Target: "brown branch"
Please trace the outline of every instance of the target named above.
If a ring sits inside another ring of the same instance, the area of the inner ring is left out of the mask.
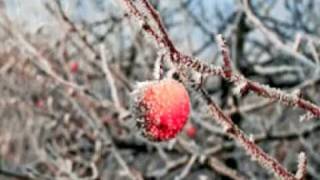
[[[269,99],[276,100],[286,105],[299,107],[311,113],[316,117],[320,117],[320,107],[295,95],[287,94],[284,92],[274,88],[269,87],[247,79],[241,75],[232,73],[231,64],[231,60],[228,48],[221,36],[218,36],[218,42],[222,53],[224,64],[223,68],[219,67],[211,67],[192,57],[185,55],[177,50],[173,44],[163,26],[159,15],[147,0],[141,0],[150,15],[156,23],[160,31],[161,35],[157,34],[155,29],[149,25],[142,14],[132,1],[128,0],[123,0],[132,15],[142,22],[142,27],[144,31],[153,37],[159,46],[163,45],[166,50],[167,50],[172,62],[193,70],[202,74],[217,75],[222,77],[232,82],[236,85],[241,86],[240,91],[241,93],[250,91],[256,93],[256,94]],[[293,180],[297,179],[293,174],[289,172],[276,160],[267,154],[234,124],[230,117],[224,114],[220,108],[209,96],[203,89],[199,88],[198,90],[208,106],[209,110],[214,118],[224,129],[227,134],[241,145],[249,155],[264,167],[272,172],[279,177],[286,180]]]
[[[224,74],[225,74],[224,78],[234,83],[235,85],[240,86],[240,92],[241,94],[246,93],[250,91],[253,92],[258,95],[269,99],[279,101],[279,102],[288,106],[294,107],[298,107],[310,113],[315,117],[320,117],[320,107],[314,104],[309,101],[305,100],[294,94],[289,94],[285,92],[275,88],[268,87],[267,85],[263,85],[257,82],[252,81],[247,79],[241,75],[237,74],[233,74],[229,76],[227,76],[225,72]],[[230,56],[228,52],[228,51],[222,49],[228,49],[228,47],[223,40],[220,40],[219,41],[219,45],[222,50],[222,54],[225,64],[231,62]],[[221,37],[217,38],[221,39]]]
[[[127,8],[132,15],[136,17],[145,24],[143,28],[146,32],[154,38],[158,45],[164,45],[168,51],[170,55],[172,62],[186,67],[191,69],[204,75],[215,75],[220,76],[232,82],[237,85],[245,85],[241,89],[242,92],[246,92],[250,91],[255,93],[260,96],[270,99],[279,101],[279,102],[289,106],[295,107],[299,107],[304,110],[311,113],[315,117],[320,117],[320,107],[306,100],[300,98],[295,95],[288,94],[280,90],[263,85],[253,81],[249,80],[242,76],[236,73],[232,73],[231,66],[231,61],[229,53],[228,48],[221,36],[218,36],[218,43],[221,49],[224,63],[224,67],[212,67],[204,63],[197,59],[184,54],[174,48],[170,47],[172,43],[168,36],[166,31],[161,31],[161,33],[165,33],[164,37],[167,38],[161,38],[156,32],[145,20],[142,14],[132,1],[128,0],[123,0],[125,3]],[[158,13],[152,13],[152,17],[156,16],[154,21],[158,22],[158,26],[163,27],[161,23],[160,18]],[[151,8],[153,9],[148,9],[148,12],[154,12],[154,10],[150,4],[144,6],[147,8]]]
[[[296,180],[296,179],[293,174],[289,172],[276,160],[270,156],[266,153],[244,134],[233,122],[230,117],[226,116],[223,112],[202,88],[199,91],[208,106],[209,110],[218,124],[220,124],[224,129],[227,134],[241,145],[248,154],[261,165],[267,169],[273,171],[274,174],[283,179],[288,180]]]
[[[153,18],[157,25],[159,30],[160,30],[164,43],[165,42],[167,47],[169,47],[170,52],[177,52],[177,51],[173,43],[169,37],[169,36],[163,24],[159,14],[153,7],[148,0],[142,0],[142,1],[146,8]]]
[[[224,74],[226,78],[230,78],[232,74],[231,61],[230,55],[228,47],[225,42],[225,41],[220,33],[217,37],[217,42],[220,47],[223,58],[224,65],[223,69],[224,67]]]
[[[143,13],[139,11],[137,7],[134,5],[133,1],[129,0],[123,0],[125,6],[131,14],[131,15],[137,19],[141,26],[143,30],[153,38],[157,43],[157,44],[161,46],[163,43],[163,46],[167,47],[168,46],[168,42],[162,38],[161,37],[158,33],[157,35],[155,28],[154,30],[151,25],[147,22],[146,18],[143,14]]]

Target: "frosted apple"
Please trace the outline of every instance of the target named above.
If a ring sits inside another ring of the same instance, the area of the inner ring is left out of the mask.
[[[173,79],[168,78],[164,79],[155,81],[141,83],[133,93],[134,100],[133,103],[133,113],[137,121],[138,126],[142,129],[143,134],[150,140],[157,141],[163,141],[171,139],[175,137],[183,128],[188,118],[190,111],[190,99],[187,91],[183,84]]]

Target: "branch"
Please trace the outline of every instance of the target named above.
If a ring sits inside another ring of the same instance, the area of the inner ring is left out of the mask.
[[[263,85],[257,82],[252,81],[247,79],[241,75],[237,74],[232,74],[228,77],[225,72],[223,77],[228,80],[232,82],[237,86],[238,86],[241,94],[244,94],[249,92],[253,92],[259,96],[261,96],[269,99],[278,101],[283,104],[289,106],[294,107],[298,107],[306,111],[315,117],[320,117],[320,107],[314,104],[309,101],[303,99],[297,95],[295,94],[289,94],[285,92],[275,88],[272,88],[266,85]],[[221,36],[219,35],[218,37],[219,41],[219,45],[222,50],[222,54],[225,64],[225,66],[228,66],[229,62],[231,62],[230,56],[227,50],[228,48],[224,41],[223,41]],[[224,68],[228,70],[228,67]]]
[[[260,29],[265,36],[266,37],[278,48],[284,52],[294,57],[299,60],[300,60],[300,62],[310,68],[313,68],[314,70],[314,66],[315,64],[306,57],[303,55],[299,53],[293,48],[289,47],[282,42],[277,35],[266,27],[253,13],[250,8],[249,1],[250,0],[243,0],[243,9],[248,18],[254,25]]]
[[[248,154],[261,165],[267,169],[272,171],[274,174],[283,179],[288,180],[296,180],[296,179],[293,174],[289,172],[276,160],[270,156],[266,153],[244,134],[233,122],[230,117],[226,116],[223,112],[218,106],[209,96],[203,89],[198,90],[201,94],[203,99],[205,100],[210,112],[217,123],[221,125],[224,129],[227,134],[241,145]]]
[[[298,180],[303,180],[305,176],[307,169],[307,158],[305,153],[303,152],[302,151],[299,155],[298,160],[298,169],[295,176]]]
[[[169,37],[169,36],[163,24],[159,14],[153,7],[148,0],[142,0],[142,2],[146,8],[153,18],[154,21],[156,22],[157,26],[161,33],[161,35],[164,41],[169,48],[171,52],[173,52],[177,51],[174,45]]]
[[[223,56],[224,68],[224,74],[226,78],[230,78],[232,74],[231,60],[229,51],[228,47],[225,42],[225,41],[220,33],[217,37],[217,42],[221,50],[222,56]]]
[[[125,2],[126,7],[132,15],[138,19],[143,25],[142,27],[148,35],[149,34],[155,40],[157,45],[162,46],[167,50],[170,56],[171,61],[177,65],[180,65],[202,74],[203,75],[219,76],[224,78],[232,82],[238,86],[240,86],[241,93],[248,92],[250,91],[255,93],[260,96],[270,99],[278,101],[283,104],[293,107],[298,107],[310,113],[315,117],[320,117],[320,107],[316,105],[309,101],[303,99],[295,95],[288,94],[281,90],[269,87],[247,79],[241,75],[231,72],[231,61],[228,48],[220,34],[217,38],[222,54],[224,63],[224,67],[218,67],[220,66],[213,67],[206,64],[197,59],[184,54],[179,51],[175,48],[171,47],[172,42],[169,38],[166,31],[161,31],[163,37],[156,33],[156,30],[148,24],[143,15],[131,0],[121,0]],[[157,25],[163,27],[160,20],[158,13],[152,13],[152,17],[156,16],[154,21],[159,23]],[[144,6],[147,8],[152,8],[147,10],[149,12],[155,11],[152,6],[150,4]]]
[[[142,25],[143,30],[148,34],[152,36],[158,46],[166,49],[171,61],[176,64],[203,74],[220,76],[240,87],[240,92],[243,93],[251,91],[258,95],[269,99],[276,100],[288,106],[299,107],[305,110],[315,116],[320,118],[320,107],[308,101],[302,99],[296,95],[287,94],[284,92],[274,88],[269,87],[247,79],[241,75],[232,72],[231,63],[228,47],[225,43],[221,35],[217,36],[218,43],[221,49],[224,65],[223,67],[212,67],[196,59],[182,53],[177,50],[173,44],[164,28],[159,15],[147,0],[141,0],[144,6],[154,22],[156,22],[157,27],[155,28],[149,25],[146,19],[148,19],[139,10],[131,0],[122,0],[131,14],[132,15],[137,18]],[[220,107],[216,104],[202,88],[198,88],[198,90],[205,101],[213,117],[224,129],[226,133],[243,147],[248,154],[265,168],[272,171],[274,174],[282,179],[289,180],[296,180],[297,178],[280,164],[277,160],[273,158],[266,153],[258,146],[244,133],[234,124],[231,118],[224,114]],[[160,36],[157,32],[157,29],[160,30]]]
[[[213,169],[219,173],[228,177],[231,179],[236,180],[245,180],[246,178],[233,169],[230,168],[224,164],[218,159],[213,157],[210,157],[209,160],[209,164]]]
[[[115,81],[112,75],[112,74],[109,69],[108,65],[107,54],[105,46],[102,43],[100,46],[100,54],[102,61],[102,68],[105,75],[107,81],[110,87],[111,95],[116,108],[117,108],[118,111],[120,111],[120,109],[123,109],[120,102],[117,90],[115,83]]]

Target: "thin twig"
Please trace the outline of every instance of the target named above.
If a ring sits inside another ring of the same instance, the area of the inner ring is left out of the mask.
[[[282,42],[277,35],[266,27],[253,13],[250,8],[249,1],[250,0],[243,0],[243,9],[247,16],[250,21],[254,23],[254,25],[258,27],[273,44],[284,52],[289,54],[290,55],[291,55],[297,59],[302,63],[310,68],[314,69],[314,63],[308,59],[308,58],[301,54],[296,51],[296,50],[289,47]]]
[[[177,64],[191,69],[204,75],[214,75],[222,77],[238,85],[245,85],[240,89],[243,91],[250,91],[255,93],[258,95],[269,99],[276,100],[286,105],[294,107],[299,107],[304,110],[311,113],[314,117],[320,117],[320,107],[308,101],[294,95],[288,94],[278,89],[272,88],[247,79],[239,74],[234,73],[230,74],[229,68],[223,67],[213,67],[201,62],[201,61],[187,55],[185,55],[174,48],[174,50],[170,47],[166,46],[170,56],[172,62]],[[144,17],[137,7],[131,1],[127,0],[123,0],[129,10],[133,16],[137,17],[138,20],[143,22],[144,25],[148,23],[144,20]],[[154,38],[158,45],[161,44],[173,44],[171,43],[163,43],[166,41],[172,41],[169,39],[164,39],[160,37],[156,34],[150,33],[150,31],[155,32],[157,31],[148,25],[148,29],[143,28],[146,32]],[[228,67],[231,61],[227,46],[222,39],[219,43],[223,52],[223,59]]]
[[[236,171],[235,170],[228,167],[224,164],[218,159],[214,157],[210,157],[209,160],[209,165],[216,171],[220,174],[221,174],[230,178],[234,180],[245,180],[246,178],[241,175]]]
[[[302,151],[299,155],[298,160],[298,169],[295,176],[298,180],[303,180],[305,176],[307,169],[307,158],[305,153],[303,152]]]
[[[224,129],[227,134],[239,143],[250,156],[264,167],[269,170],[273,171],[274,174],[283,179],[288,180],[294,180],[296,179],[293,174],[287,171],[278,161],[271,157],[266,153],[259,147],[246,135],[237,127],[229,117],[225,115],[222,111],[203,89],[200,89],[199,91],[208,106],[209,110],[218,124],[220,124]]]
[[[147,0],[142,0],[146,8],[150,15],[157,24],[158,27],[155,29],[149,25],[142,14],[132,1],[127,0],[123,0],[131,13],[134,16],[142,23],[142,27],[147,34],[151,35],[160,47],[164,45],[167,50],[172,62],[193,70],[202,74],[217,75],[222,77],[230,81],[240,87],[240,92],[242,93],[251,91],[261,96],[272,100],[276,100],[284,104],[295,107],[295,106],[299,107],[316,116],[316,117],[320,117],[320,107],[308,101],[302,99],[296,95],[291,95],[277,89],[272,88],[247,79],[241,75],[232,73],[231,66],[231,61],[228,48],[221,36],[218,36],[218,42],[221,49],[224,63],[224,67],[211,67],[203,63],[196,59],[177,51],[169,37],[166,31],[161,30],[163,28],[160,16],[159,15]],[[224,129],[226,133],[242,146],[249,155],[267,169],[273,171],[274,174],[279,177],[286,180],[296,180],[295,176],[286,169],[276,160],[266,153],[259,147],[244,133],[234,124],[230,117],[226,116],[219,106],[215,103],[203,89],[199,88],[198,90],[205,101],[213,117]],[[312,67],[312,63],[302,55],[290,52],[292,50],[288,51],[308,65]],[[274,41],[279,45],[279,44],[287,51],[286,47],[282,46],[283,43],[276,37],[273,37]],[[155,33],[157,28],[160,29],[162,37]]]
[[[116,108],[119,110],[122,109],[121,106],[119,99],[119,98],[115,84],[115,82],[113,76],[110,71],[108,65],[107,57],[107,53],[104,45],[101,45],[100,48],[100,54],[102,61],[102,68],[105,74],[105,76],[107,80],[110,87],[112,98]]]

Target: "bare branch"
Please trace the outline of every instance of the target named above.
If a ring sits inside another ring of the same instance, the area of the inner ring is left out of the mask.
[[[307,169],[307,158],[305,153],[303,152],[301,152],[298,157],[298,169],[295,176],[298,180],[303,180],[305,176]]]

